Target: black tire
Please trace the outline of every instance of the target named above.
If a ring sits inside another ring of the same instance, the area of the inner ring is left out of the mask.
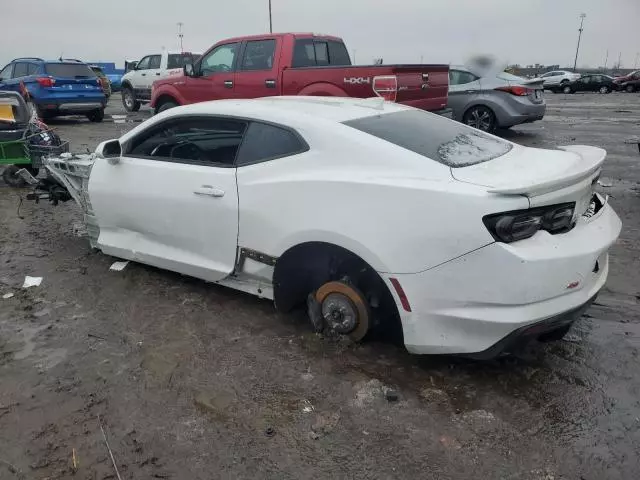
[[[483,131],[490,133],[494,131],[497,126],[495,115],[492,110],[487,107],[481,105],[477,105],[468,109],[463,116],[463,123]]]
[[[599,93],[603,94],[607,94],[611,92],[611,90],[608,86],[604,85],[599,88]]]
[[[21,177],[17,175],[17,172],[24,167],[15,165],[7,165],[3,172],[2,177],[5,183],[9,186],[15,188],[21,188],[27,186],[26,181]]]
[[[161,103],[161,105],[156,109],[156,113],[160,113],[166,110],[177,107],[179,105],[178,104],[172,101],[165,101]]]
[[[633,93],[635,90],[634,85],[629,84],[629,85],[626,86],[625,91],[629,93]]]
[[[138,112],[141,106],[140,102],[136,100],[134,92],[132,88],[128,86],[124,86],[121,90],[122,100],[123,105],[126,111],[131,112]]]
[[[568,85],[565,84],[562,89],[563,93],[567,94],[571,94],[574,93],[572,88]]]
[[[104,113],[104,109],[99,109],[94,111],[87,114],[87,118],[92,122],[94,122],[98,123],[103,121],[105,115]]]

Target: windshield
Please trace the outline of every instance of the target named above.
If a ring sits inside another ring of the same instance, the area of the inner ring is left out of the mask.
[[[85,77],[95,77],[95,74],[88,65],[80,63],[51,63],[45,65],[46,74],[56,77],[74,78]]]
[[[190,53],[184,53],[180,54],[168,54],[167,69],[181,68],[190,63],[193,64],[197,60],[198,56]]]
[[[503,155],[510,151],[512,147],[510,143],[472,128],[437,115],[420,110],[408,110],[357,119],[344,122],[344,124],[414,152],[448,166],[456,168],[473,165],[493,159]]]

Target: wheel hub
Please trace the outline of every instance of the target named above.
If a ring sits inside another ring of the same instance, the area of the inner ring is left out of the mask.
[[[323,301],[321,307],[321,312],[323,317],[330,328],[341,334],[347,334],[353,331],[356,327],[358,323],[358,313],[356,307],[347,296],[340,293],[331,293]]]

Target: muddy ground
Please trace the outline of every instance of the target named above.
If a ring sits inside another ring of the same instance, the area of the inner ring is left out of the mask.
[[[232,290],[138,264],[131,264],[122,272],[108,271],[114,259],[90,250],[76,205],[18,204],[27,191],[0,188],[0,479],[115,479],[116,474],[101,431],[103,427],[122,479],[328,478],[523,479],[637,479],[640,474],[640,250],[640,157],[637,147],[623,142],[640,132],[640,94],[549,95],[546,120],[503,133],[509,139],[526,145],[546,147],[570,143],[596,144],[609,150],[602,186],[625,223],[621,238],[612,250],[610,280],[599,298],[562,342],[536,346],[518,357],[481,363],[452,358],[411,356],[400,348],[383,342],[352,346],[313,335],[303,316],[277,315],[270,303]],[[77,151],[136,126],[131,121],[149,114],[144,112],[98,125],[80,119],[51,122]],[[21,289],[25,275],[44,277],[41,286]],[[117,98],[113,98],[108,113],[124,115]],[[397,391],[399,401],[388,401],[384,395],[389,388]]]

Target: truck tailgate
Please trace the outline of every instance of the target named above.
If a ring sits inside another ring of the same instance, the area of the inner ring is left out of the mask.
[[[446,107],[448,99],[448,91],[449,81],[448,72],[449,68],[445,65],[403,65],[399,66],[391,66],[392,72],[397,78],[398,87],[397,98],[396,102],[431,111],[438,110]]]

